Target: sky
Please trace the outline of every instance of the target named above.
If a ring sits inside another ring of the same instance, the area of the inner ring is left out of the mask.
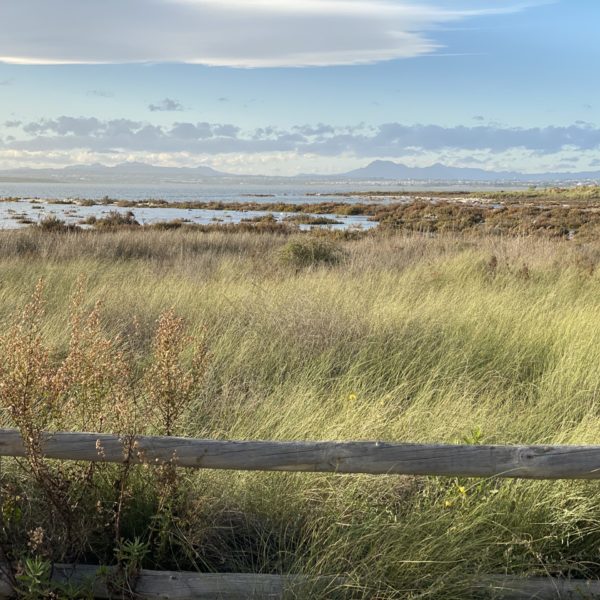
[[[600,170],[600,42],[597,35],[600,12],[599,0],[51,0],[0,0],[0,168],[45,167],[100,163],[109,165],[132,161],[169,166],[209,166],[231,173],[290,175],[301,173],[342,173],[380,158],[420,167],[439,162],[447,165],[531,172]]]

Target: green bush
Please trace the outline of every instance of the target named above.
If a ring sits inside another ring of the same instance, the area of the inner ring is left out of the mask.
[[[339,263],[344,257],[344,252],[339,245],[332,241],[327,239],[311,237],[290,240],[280,251],[280,258],[283,263],[298,268],[303,268],[322,265],[334,265]]]

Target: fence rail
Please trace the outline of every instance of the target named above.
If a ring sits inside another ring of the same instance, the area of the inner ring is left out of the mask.
[[[103,568],[92,565],[60,565],[54,565],[51,576],[52,582],[57,585],[68,585],[89,593],[97,600],[115,600],[129,597],[126,592],[134,591],[135,600],[281,600],[285,598],[309,598],[318,590],[320,594],[345,590],[352,592],[353,584],[341,577],[329,576],[312,578],[300,575],[238,574],[221,574],[141,570],[135,580],[119,585],[119,574],[116,568]],[[489,576],[472,581],[472,588],[479,598],[481,594],[499,600],[580,600],[600,597],[600,581],[569,580],[550,577],[521,578],[513,576]],[[0,600],[14,598],[14,590],[9,580],[0,574]]]
[[[177,466],[191,468],[266,471],[357,473],[377,475],[399,475],[489,477],[536,479],[600,479],[600,446],[507,446],[415,444],[372,442],[318,442],[228,441],[142,436],[130,438],[107,434],[58,432],[42,434],[42,452],[49,459],[118,463],[162,464],[171,461]],[[301,576],[234,574],[229,575],[143,571],[135,581],[135,597],[142,599],[208,600],[281,599],[292,588],[310,584],[311,580]],[[520,578],[509,576],[491,576],[474,582],[474,588],[498,599],[511,600],[534,598],[542,600],[573,598],[600,598],[600,582],[549,578]],[[58,582],[80,583],[91,578],[95,598],[116,598],[106,584],[106,576],[98,577],[98,567],[81,565],[76,567],[57,565],[52,576]],[[25,457],[26,449],[18,430],[0,429],[0,456]],[[10,598],[14,592],[8,581],[0,576],[0,598]],[[315,580],[320,584],[345,585],[339,575]]]
[[[515,446],[414,444],[370,442],[296,442],[262,441],[227,441],[166,437],[137,436],[132,445],[130,440],[114,435],[91,433],[46,433],[43,438],[43,454],[52,459],[118,463],[128,461],[151,464],[172,461],[178,466],[192,468],[262,471],[281,471],[416,475],[431,476],[497,477],[535,479],[600,479],[600,446]],[[0,456],[24,457],[26,453],[20,434],[15,430],[0,430]]]
[[[51,576],[52,582],[57,585],[68,585],[92,594],[94,598],[101,600],[132,598],[130,585],[135,588],[133,596],[137,600],[277,600],[287,595],[297,594],[293,597],[311,597],[303,595],[317,588],[322,590],[339,585],[336,577],[322,577],[314,579],[298,575],[238,574],[220,574],[141,570],[135,580],[119,584],[119,574],[116,568],[103,568],[92,565],[59,565],[54,566]],[[0,599],[14,598],[14,593],[11,583],[4,577],[0,577]]]

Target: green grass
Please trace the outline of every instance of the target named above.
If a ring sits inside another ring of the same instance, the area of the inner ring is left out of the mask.
[[[266,234],[136,231],[95,234],[4,233],[0,239],[0,322],[25,304],[40,277],[46,282],[47,313],[43,332],[58,357],[67,350],[69,298],[80,274],[87,276],[86,305],[102,299],[102,323],[108,332],[127,334],[135,316],[140,323],[139,354],[147,355],[156,318],[171,306],[184,318],[192,337],[206,327],[212,359],[205,385],[185,415],[185,435],[226,439],[312,439],[456,442],[481,437],[482,443],[600,443],[600,277],[595,269],[600,259],[599,245],[526,238],[472,238],[384,235],[338,243],[345,259],[331,264],[289,265],[280,258],[288,239]],[[507,573],[600,576],[600,485],[594,482],[527,482],[267,473],[189,472],[183,476],[190,486],[189,513],[172,528],[171,550],[147,557],[148,567],[255,572],[347,573],[352,586],[343,593],[355,598],[466,598],[471,581],[482,575]],[[128,536],[143,535],[150,519],[151,483],[142,471],[124,528]],[[106,557],[106,551],[89,544],[88,555]]]

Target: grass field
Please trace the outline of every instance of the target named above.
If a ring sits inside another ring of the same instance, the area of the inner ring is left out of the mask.
[[[225,439],[301,439],[484,443],[600,443],[600,242],[557,238],[441,235],[386,231],[353,240],[331,240],[326,236],[147,230],[51,233],[31,229],[0,234],[0,318],[3,330],[0,381],[5,426],[36,427],[156,432]],[[232,572],[348,574],[348,584],[313,597],[392,598],[468,598],[471,583],[484,574],[564,574],[600,577],[600,484],[593,482],[550,482],[219,472],[182,472],[169,469],[63,466],[32,460],[20,466],[3,458],[1,542],[11,557],[28,566],[35,557],[107,564],[126,561],[151,568]],[[44,313],[34,319],[39,303],[29,308],[20,324],[12,324],[30,300],[39,280],[43,280]],[[195,344],[202,364],[192,363]],[[33,595],[30,579],[21,584]],[[44,397],[42,409],[32,399]]]

